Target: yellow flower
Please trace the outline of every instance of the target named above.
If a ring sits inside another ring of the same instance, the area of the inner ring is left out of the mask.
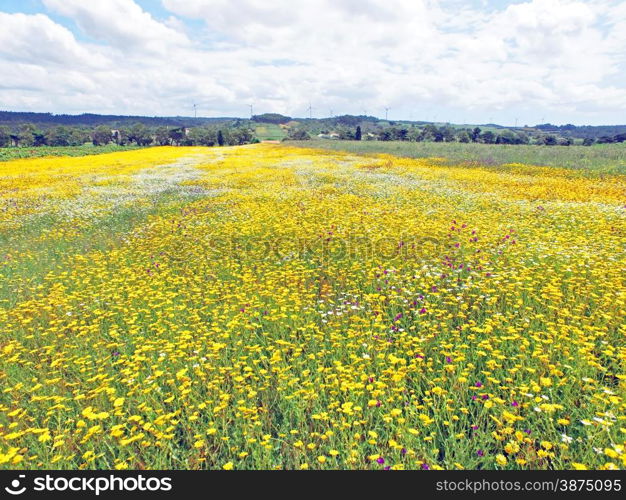
[[[513,441],[509,441],[505,446],[504,449],[506,453],[510,455],[518,453],[520,451],[520,447],[519,444]]]

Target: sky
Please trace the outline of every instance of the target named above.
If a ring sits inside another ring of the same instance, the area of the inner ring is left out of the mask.
[[[311,114],[318,118],[342,114],[367,114],[384,118],[388,107],[388,118],[460,123],[539,124],[626,124],[626,0],[98,0],[0,0],[0,110],[79,114],[84,113],[160,116],[193,116],[196,103],[198,116],[249,116],[251,104],[255,113],[276,112],[300,118]]]

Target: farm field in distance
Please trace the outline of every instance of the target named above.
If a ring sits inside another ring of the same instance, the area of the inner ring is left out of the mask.
[[[112,144],[107,146],[95,146],[89,145],[54,147],[50,146],[42,147],[29,147],[17,148],[13,147],[9,148],[0,148],[0,162],[20,159],[24,159],[40,157],[63,156],[77,157],[132,150],[139,149],[137,146],[120,146]]]
[[[363,141],[348,152],[269,144],[221,148],[161,147],[91,156],[22,159],[0,162],[0,469],[626,469],[626,179],[621,146],[583,148],[588,161],[581,163],[578,147],[544,149],[563,160],[501,146],[493,147],[493,162],[462,153],[464,145],[429,145],[428,154],[410,154],[394,143],[381,152]],[[345,148],[345,144],[310,142],[312,146]],[[504,155],[516,152],[527,155],[513,161]]]
[[[515,163],[578,169],[592,173],[615,173],[626,175],[626,143],[596,145],[591,147],[584,146],[550,147],[535,145],[494,145],[474,143],[464,143],[389,141],[357,141],[318,140],[312,141],[290,142],[293,145],[362,154],[388,154],[411,158],[444,158],[447,164],[470,166],[494,166]]]

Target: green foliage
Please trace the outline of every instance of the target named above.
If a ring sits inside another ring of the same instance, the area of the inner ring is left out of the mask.
[[[8,147],[10,145],[11,137],[11,133],[10,129],[6,126],[0,126],[0,148]]]
[[[397,156],[413,158],[446,158],[450,164],[477,165],[495,166],[513,163],[571,168],[598,173],[613,173],[626,174],[626,143],[616,143],[591,146],[549,147],[537,145],[495,145],[472,143],[398,142],[360,141],[317,140],[313,146],[317,148],[336,151],[344,151],[356,154],[392,154]],[[295,143],[296,146],[311,147],[311,142]]]
[[[85,145],[64,147],[52,147],[48,146],[27,148],[0,148],[0,162],[28,158],[65,156],[76,157],[94,155],[138,149],[141,149],[136,146],[119,146],[115,144],[111,144],[107,146],[98,147],[89,144]]]
[[[297,128],[299,129],[291,129],[286,139],[284,140],[295,141],[307,141],[311,140],[311,138],[307,131],[301,128]]]
[[[104,125],[100,125],[94,130],[92,134],[92,139],[93,145],[97,146],[101,146],[109,144],[112,140],[112,132],[110,128]]]
[[[275,113],[268,113],[260,115],[256,115],[252,117],[252,121],[259,123],[280,124],[286,124],[292,120],[290,117]]]

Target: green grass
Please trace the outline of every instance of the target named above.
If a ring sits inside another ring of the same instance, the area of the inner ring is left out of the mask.
[[[91,145],[60,147],[52,147],[48,146],[36,147],[4,148],[0,148],[0,162],[28,158],[35,158],[53,156],[64,156],[77,157],[124,151],[128,150],[141,149],[137,146],[120,146],[112,144],[107,146],[95,146]]]
[[[502,145],[420,142],[340,141],[318,140],[314,141],[290,142],[290,146],[312,147],[322,149],[360,154],[390,154],[402,157],[417,158],[435,157],[448,159],[451,164],[477,164],[491,166],[513,163],[581,169],[587,169],[604,173],[615,173],[626,174],[626,144],[610,144],[587,147],[581,146],[562,146]]]
[[[255,133],[259,140],[263,141],[266,140],[276,140],[280,141],[286,137],[286,133],[279,125],[269,124],[264,124],[256,127]]]
[[[80,224],[80,230],[65,235],[62,230],[67,221],[50,214],[38,216],[18,231],[0,233],[0,248],[9,249],[21,258],[7,260],[0,268],[0,304],[12,307],[28,296],[27,289],[44,284],[47,273],[60,271],[67,265],[66,260],[68,256],[93,252],[106,252],[121,244],[133,229],[139,227],[151,216],[176,213],[187,200],[179,196],[173,190],[153,195],[149,195],[132,203],[118,206],[93,219],[92,223]],[[50,244],[53,237],[56,244]]]

